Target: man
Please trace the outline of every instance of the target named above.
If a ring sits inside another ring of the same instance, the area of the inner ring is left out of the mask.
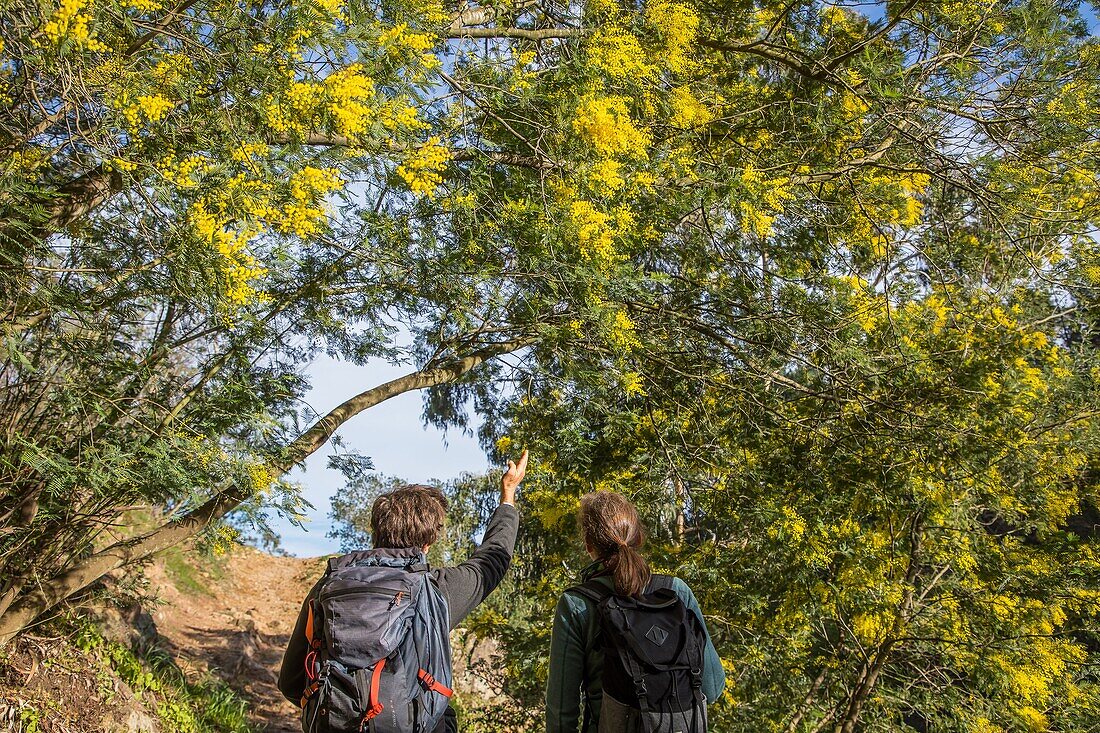
[[[435,568],[430,571],[448,605],[450,626],[452,630],[500,584],[511,562],[518,529],[519,517],[515,505],[515,491],[525,475],[529,452],[525,450],[517,463],[510,460],[501,481],[501,503],[490,519],[481,544],[466,561],[454,567]],[[411,484],[378,497],[372,505],[371,518],[372,540],[375,548],[428,550],[438,539],[444,524],[447,502],[439,488]],[[316,597],[321,581],[317,581],[304,602],[284,656],[278,682],[279,689],[285,698],[298,705],[307,684],[305,659],[310,650],[306,635],[310,599]],[[448,708],[435,733],[452,733],[458,729],[453,709]]]

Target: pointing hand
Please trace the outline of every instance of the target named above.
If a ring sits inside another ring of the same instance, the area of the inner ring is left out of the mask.
[[[525,449],[519,459],[518,463],[511,460],[508,461],[508,467],[501,480],[501,503],[508,504],[514,504],[515,496],[515,490],[524,478],[529,455],[529,451]]]

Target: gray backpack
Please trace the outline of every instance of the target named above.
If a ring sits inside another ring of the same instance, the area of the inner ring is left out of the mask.
[[[316,596],[310,600],[306,629],[310,650],[305,660],[307,683],[302,700],[302,725],[304,733],[425,733],[433,731],[450,701],[452,680],[448,607],[429,572],[424,554],[411,550],[379,549],[352,553],[330,560]]]

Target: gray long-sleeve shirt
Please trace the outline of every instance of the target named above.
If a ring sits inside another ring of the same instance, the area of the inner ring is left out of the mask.
[[[434,568],[430,571],[448,605],[451,629],[455,627],[500,584],[510,565],[518,532],[519,516],[514,506],[501,504],[490,519],[481,544],[465,562],[453,567]],[[317,580],[304,601],[284,656],[277,685],[283,695],[297,706],[306,685],[305,660],[309,647],[305,634],[309,601],[317,594],[321,581]]]

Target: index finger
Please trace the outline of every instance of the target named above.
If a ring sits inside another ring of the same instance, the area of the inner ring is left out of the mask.
[[[529,455],[529,451],[525,448],[517,465],[519,471],[525,471],[528,460]]]

